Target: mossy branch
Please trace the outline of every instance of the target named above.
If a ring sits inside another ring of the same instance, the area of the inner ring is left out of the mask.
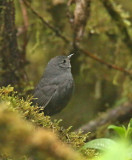
[[[25,119],[31,122],[33,125],[49,129],[58,135],[61,140],[66,143],[72,146],[73,148],[78,149],[83,146],[85,141],[88,136],[88,134],[83,134],[80,130],[78,133],[70,131],[71,127],[67,128],[68,129],[63,128],[60,124],[61,120],[57,120],[51,121],[51,118],[48,116],[44,116],[44,114],[43,113],[39,113],[39,107],[35,106],[31,106],[31,101],[30,103],[31,98],[28,98],[26,101],[22,99],[19,99],[19,98],[13,90],[13,87],[7,86],[9,87],[4,87],[0,89],[0,102],[6,102],[9,104],[8,107],[11,110],[18,113]]]
[[[111,0],[100,0],[103,4],[106,9],[111,17],[115,22],[122,36],[121,37],[123,41],[131,52],[132,52],[132,40],[128,32],[128,30],[125,22],[121,15],[121,13],[116,10],[116,4]]]

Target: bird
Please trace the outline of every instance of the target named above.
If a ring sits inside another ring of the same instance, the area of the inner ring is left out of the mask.
[[[68,55],[70,56],[60,55],[62,56],[57,56],[51,59],[48,63],[44,72],[39,82],[34,91],[32,104],[36,104],[41,108],[45,115],[51,116],[60,112],[68,103],[73,93],[74,86],[74,82],[73,77],[71,71],[71,65],[70,60],[73,55],[73,54]]]

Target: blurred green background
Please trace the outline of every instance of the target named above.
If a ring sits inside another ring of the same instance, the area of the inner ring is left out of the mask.
[[[132,82],[129,77],[118,71],[109,68],[88,57],[82,53],[78,53],[78,56],[72,57],[72,71],[75,82],[75,88],[73,96],[67,107],[60,113],[51,118],[63,119],[62,125],[66,126],[72,125],[74,130],[97,116],[102,111],[119,105],[124,102],[132,99]],[[39,20],[33,13],[17,0],[15,0],[16,17],[17,35],[20,50],[22,50],[25,41],[27,41],[26,48],[26,58],[28,62],[26,69],[28,81],[32,81],[34,86],[37,84],[44,71],[46,65],[51,58],[58,55],[69,54],[71,48],[71,44],[66,44]],[[130,70],[132,69],[132,53],[128,47],[123,42],[121,37],[123,36],[120,32],[115,22],[101,2],[101,0],[92,0],[91,7],[90,16],[88,20],[83,38],[80,44],[81,47],[93,54],[97,55],[105,61]],[[65,35],[72,43],[73,33],[73,29],[70,24],[67,15],[67,0],[29,0],[31,6],[46,20]],[[112,2],[115,4],[115,10],[118,12],[125,23],[130,36],[132,37],[132,0],[117,0]],[[75,7],[74,4],[69,7],[72,14]],[[23,31],[23,27],[26,20],[27,29]],[[27,14],[24,19],[23,12],[24,10]]]

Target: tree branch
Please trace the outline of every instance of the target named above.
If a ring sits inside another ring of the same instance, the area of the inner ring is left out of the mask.
[[[100,58],[95,55],[94,55],[87,51],[78,47],[78,50],[85,54],[94,60],[112,69],[125,73],[125,75],[127,75],[131,77],[132,76],[132,72],[129,71],[123,68],[112,64],[107,62]],[[25,4],[32,12],[33,14],[34,12],[34,15],[40,19],[42,23],[52,30],[54,33],[58,33],[56,35],[62,39],[65,43],[69,43],[70,45],[70,41],[64,36],[59,32],[58,31],[55,27],[51,26],[42,16],[41,18],[41,15],[34,10],[27,1],[23,0]]]
[[[90,14],[90,10],[91,0],[76,0],[76,5],[74,13],[74,41],[75,45],[77,42],[78,44],[81,39],[83,35],[87,21],[88,17],[89,19]]]
[[[124,73],[126,75],[130,76],[131,79],[132,77],[132,72],[127,70],[123,68],[112,64],[107,62],[102,59],[101,59],[95,55],[90,53],[90,52],[87,51],[80,48],[79,49],[80,51],[84,53],[91,58],[104,65],[108,67],[109,68],[116,70],[117,70]]]
[[[112,123],[119,120],[120,121],[125,118],[129,119],[131,117],[132,113],[132,103],[126,103],[122,105],[107,111],[107,112],[100,114],[99,115],[96,119],[92,120],[86,124],[84,125],[80,128],[78,128],[84,131],[84,133],[89,132],[93,132],[95,131],[102,126],[108,124]]]
[[[38,17],[38,20],[39,18],[41,22],[53,31],[56,35],[62,39],[64,39],[62,40],[66,43],[69,43],[69,41],[66,37],[61,34],[63,33],[60,33],[60,31],[47,22],[38,12],[36,12],[26,0],[23,0],[24,4],[31,10],[34,15]]]

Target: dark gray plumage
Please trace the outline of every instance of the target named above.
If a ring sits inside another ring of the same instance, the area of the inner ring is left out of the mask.
[[[73,91],[74,81],[73,83],[73,78],[71,72],[71,68],[70,59],[73,54],[72,54],[68,56],[58,56],[50,60],[41,79],[36,88],[34,92],[34,97],[33,104],[37,104],[44,107],[44,114],[46,115],[50,115],[50,116],[59,112],[66,106],[70,99]]]

